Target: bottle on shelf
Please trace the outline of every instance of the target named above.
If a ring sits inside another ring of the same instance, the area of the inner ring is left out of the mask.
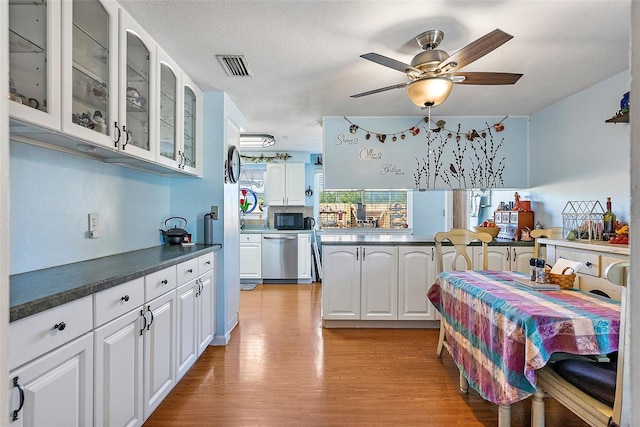
[[[612,205],[611,202],[611,197],[607,197],[606,202],[606,210],[603,216],[603,240],[608,241],[610,237],[615,236],[616,216],[612,211],[611,208]]]

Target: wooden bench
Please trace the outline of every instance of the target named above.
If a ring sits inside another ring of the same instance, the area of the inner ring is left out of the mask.
[[[531,426],[536,427],[545,427],[545,416],[544,399],[545,395],[549,395],[573,412],[591,426],[598,427],[611,427],[620,425],[622,393],[623,365],[626,296],[623,290],[622,295],[619,351],[617,361],[617,367],[615,393],[613,400],[613,405],[609,405],[593,397],[571,383],[556,372],[552,366],[548,365],[541,369],[536,371],[537,388],[532,401]],[[617,285],[625,287],[628,281],[629,261],[624,261],[609,265],[606,274],[607,279]],[[586,364],[591,362],[581,361]],[[588,364],[583,367],[588,369]]]

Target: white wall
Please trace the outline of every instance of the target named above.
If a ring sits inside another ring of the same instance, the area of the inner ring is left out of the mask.
[[[624,72],[533,114],[530,119],[530,190],[523,193],[524,197],[533,201],[532,208],[545,227],[562,226],[562,211],[569,200],[598,200],[604,208],[606,197],[612,197],[613,210],[619,220],[630,221],[630,177],[629,170],[630,124],[614,124],[604,123],[619,109],[620,97],[631,88],[629,72]]]

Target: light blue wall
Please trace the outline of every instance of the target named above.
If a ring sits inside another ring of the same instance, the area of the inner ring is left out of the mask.
[[[430,238],[437,232],[445,230],[446,224],[443,212],[445,208],[445,190],[432,190],[423,192],[413,191],[413,235],[418,236],[426,236]]]
[[[245,127],[244,117],[224,93],[218,91],[204,93],[203,140],[203,178],[171,178],[170,204],[172,212],[181,212],[195,227],[196,241],[204,243],[204,215],[210,211],[210,205],[219,206],[219,220],[214,222],[214,241],[224,244],[222,250],[216,252],[215,276],[216,282],[216,336],[213,341],[217,344],[226,344],[230,338],[230,332],[237,323],[239,304],[239,270],[239,212],[238,205],[239,193],[238,184],[224,183],[224,167],[229,145],[238,145],[237,136],[229,127]]]
[[[598,200],[604,208],[606,197],[612,197],[614,211],[620,220],[630,221],[630,124],[611,124],[604,122],[618,111],[621,97],[630,87],[629,72],[623,72],[533,114],[530,119],[530,142],[531,158],[530,189],[522,194],[533,201],[532,206],[536,217],[545,227],[562,226],[562,211],[569,200]]]
[[[12,141],[10,148],[10,228],[11,232],[10,249],[10,275],[158,245],[162,243],[159,231],[170,212],[168,179],[155,175],[18,142]],[[103,237],[95,239],[87,238],[89,213],[99,213],[99,227]]]
[[[528,186],[527,164],[528,118],[511,116],[503,121],[504,129],[498,133],[493,126],[502,121],[503,117],[432,117],[429,124],[425,123],[425,117],[362,117],[358,118],[328,117],[323,118],[324,136],[325,189],[443,189],[499,187],[504,188],[522,188]],[[444,128],[430,131],[440,119],[445,122]],[[387,136],[385,142],[380,142],[376,136],[378,133]],[[353,134],[349,129],[354,126],[359,126]],[[407,129],[414,129],[419,132],[414,134]]]

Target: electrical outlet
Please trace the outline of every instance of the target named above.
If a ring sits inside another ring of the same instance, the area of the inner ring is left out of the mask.
[[[93,232],[98,230],[99,228],[98,215],[97,213],[90,213],[89,216],[89,232]]]
[[[211,212],[210,210],[211,218],[211,219],[216,220],[218,220],[218,206],[211,206]]]

